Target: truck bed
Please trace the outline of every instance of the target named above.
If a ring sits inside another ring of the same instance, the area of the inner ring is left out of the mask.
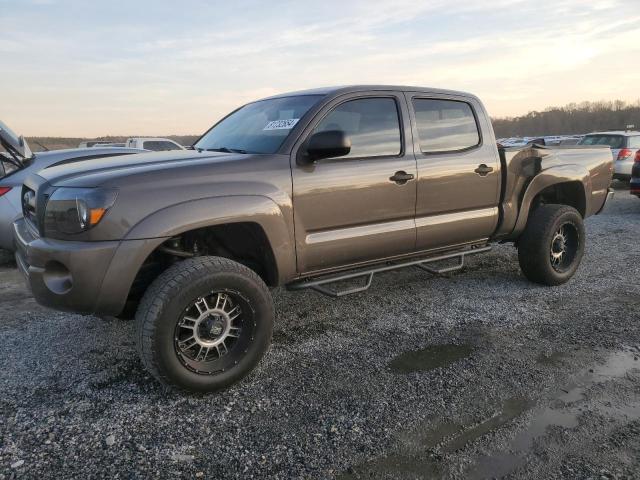
[[[613,170],[613,162],[609,147],[605,146],[548,146],[533,145],[521,148],[499,148],[503,186],[500,205],[500,223],[494,239],[513,239],[523,230],[526,219],[519,218],[519,211],[529,212],[528,204],[523,209],[523,203],[532,199],[526,199],[525,193],[532,181],[551,184],[552,177],[557,180],[558,175],[565,177],[566,182],[574,184],[577,189],[584,185],[584,204],[581,213],[585,218],[600,211],[606,200]]]

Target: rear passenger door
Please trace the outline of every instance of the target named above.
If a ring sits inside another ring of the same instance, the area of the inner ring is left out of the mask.
[[[498,153],[487,116],[481,104],[473,97],[450,95],[427,95],[420,93],[406,93],[411,119],[418,173],[416,210],[417,250],[429,250],[481,241],[491,236],[497,225],[501,180]]]
[[[335,99],[325,106],[302,135],[292,157],[293,197],[298,270],[303,273],[328,269],[409,253],[415,248],[416,164],[411,143],[405,140],[411,138],[407,109],[403,94],[399,92],[371,92],[346,95]],[[310,165],[298,165],[295,160],[296,154],[310,136],[318,131],[343,130],[352,141],[351,152],[345,156],[320,160]]]

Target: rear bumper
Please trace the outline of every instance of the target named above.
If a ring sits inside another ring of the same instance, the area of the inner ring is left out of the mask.
[[[36,237],[29,229],[24,218],[13,223],[13,231],[16,250],[15,254],[18,267],[25,277],[38,303],[58,310],[89,314],[94,313],[113,315],[119,314],[124,306],[132,283],[147,254],[165,239],[122,241],[90,242],[80,242],[62,241]]]
[[[618,160],[614,162],[614,178],[624,179],[628,180],[631,176],[632,170],[634,163],[634,157],[630,157],[624,160]]]

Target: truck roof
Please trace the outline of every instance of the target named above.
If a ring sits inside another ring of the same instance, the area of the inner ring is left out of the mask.
[[[389,85],[365,85],[352,85],[325,87],[296,91],[283,93],[271,96],[263,99],[269,99],[278,98],[301,95],[328,95],[335,96],[362,91],[369,91],[373,90],[386,91],[404,91],[417,92],[434,93],[465,96],[478,99],[475,95],[466,92],[427,87]]]

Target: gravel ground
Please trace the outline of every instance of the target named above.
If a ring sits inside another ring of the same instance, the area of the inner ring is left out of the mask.
[[[640,332],[636,310],[640,269],[640,200],[620,190],[602,215],[587,220],[588,244],[581,268],[569,284],[551,289],[527,283],[519,271],[515,248],[505,245],[470,260],[464,271],[436,278],[416,269],[379,275],[369,293],[332,301],[315,293],[274,292],[278,319],[272,349],[256,371],[240,384],[218,395],[186,396],[164,390],[144,372],[135,352],[133,323],[52,312],[35,304],[11,264],[0,266],[0,478],[147,478],[152,476],[178,478],[480,478],[506,475],[512,478],[640,478]]]

